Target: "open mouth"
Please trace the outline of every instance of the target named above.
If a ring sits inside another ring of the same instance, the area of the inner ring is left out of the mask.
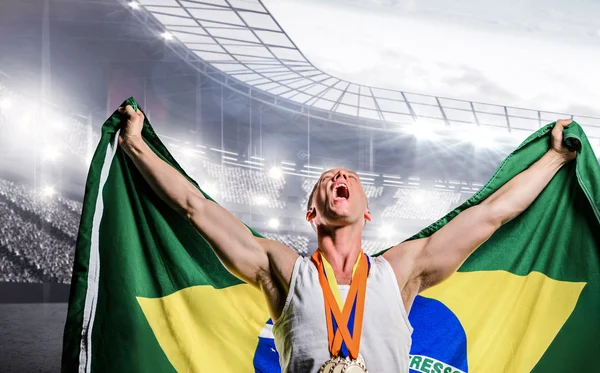
[[[340,183],[334,187],[333,192],[334,200],[343,200],[341,199],[347,200],[349,197],[349,189],[347,185],[343,183]]]

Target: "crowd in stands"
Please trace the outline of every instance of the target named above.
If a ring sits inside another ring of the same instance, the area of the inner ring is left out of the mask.
[[[2,218],[0,226],[0,249],[7,251],[9,255],[3,255],[5,259],[18,258],[25,263],[27,271],[16,275],[19,276],[27,276],[27,273],[35,273],[46,281],[64,283],[68,283],[71,277],[75,240],[68,241],[57,237],[32,221],[30,212],[20,211],[10,206],[7,202],[0,200],[0,214]],[[30,281],[35,281],[34,277]]]
[[[207,161],[202,161],[203,169],[203,173],[219,187],[217,199],[220,202],[227,202],[272,208],[284,209],[286,204],[281,197],[285,183],[285,178],[276,179],[271,177],[266,173],[261,171],[217,164]]]
[[[305,256],[309,254],[309,249],[308,245],[309,243],[309,239],[307,236],[295,235],[286,235],[270,233],[264,233],[265,238],[271,239],[282,243],[291,248],[295,251],[301,255]]]
[[[433,221],[439,219],[458,205],[461,200],[461,193],[446,191],[441,191],[420,189],[398,188],[393,197],[393,203],[385,207],[382,213],[383,217],[388,217],[398,219],[409,219]]]
[[[67,209],[78,216],[80,216],[82,212],[82,203],[78,201],[68,199],[63,197],[59,195],[57,198],[59,202],[65,205]]]
[[[20,263],[16,263],[5,257],[3,252],[0,256],[0,282],[9,282],[32,283],[38,283],[43,281],[43,279],[37,275],[26,266]]]
[[[396,242],[384,239],[378,240],[372,240],[362,239],[362,247],[364,252],[370,255],[374,255],[395,245],[400,242]]]
[[[31,215],[39,216],[45,222],[50,224],[73,239],[77,237],[79,219],[74,218],[73,210],[69,211],[71,207],[77,209],[77,202],[68,202],[71,206],[60,202],[52,196],[46,196],[41,192],[32,189],[22,185],[18,185],[10,181],[0,179],[0,198],[3,197]],[[67,200],[62,197],[62,201]]]

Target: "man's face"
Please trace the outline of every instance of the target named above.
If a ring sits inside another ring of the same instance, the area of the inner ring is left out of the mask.
[[[371,219],[367,204],[367,198],[360,182],[359,176],[355,172],[341,168],[329,170],[323,173],[317,183],[312,202],[312,207],[307,213],[307,220],[317,225],[324,225],[332,227],[340,226],[344,226]]]

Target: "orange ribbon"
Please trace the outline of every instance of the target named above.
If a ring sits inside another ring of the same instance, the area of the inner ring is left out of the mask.
[[[325,274],[323,262],[318,249],[312,256],[313,261],[317,267],[319,274],[319,281],[323,291],[330,353],[335,357],[339,355],[343,343],[344,341],[352,359],[357,359],[359,352],[366,292],[366,285],[368,273],[368,262],[366,257],[362,252],[358,259],[359,261],[355,274],[352,279],[350,288],[342,310],[341,311]],[[353,336],[348,329],[348,324],[352,311],[356,297],[356,305],[354,318]],[[334,333],[332,313],[337,325],[337,331]],[[329,276],[336,276],[333,273]]]

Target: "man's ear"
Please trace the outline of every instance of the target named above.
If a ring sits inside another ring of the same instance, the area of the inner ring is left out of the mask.
[[[307,211],[306,214],[306,219],[309,223],[310,222],[316,217],[316,209],[313,207]]]
[[[365,214],[364,212],[364,217],[365,221],[372,221],[371,213],[369,209],[366,209]]]

